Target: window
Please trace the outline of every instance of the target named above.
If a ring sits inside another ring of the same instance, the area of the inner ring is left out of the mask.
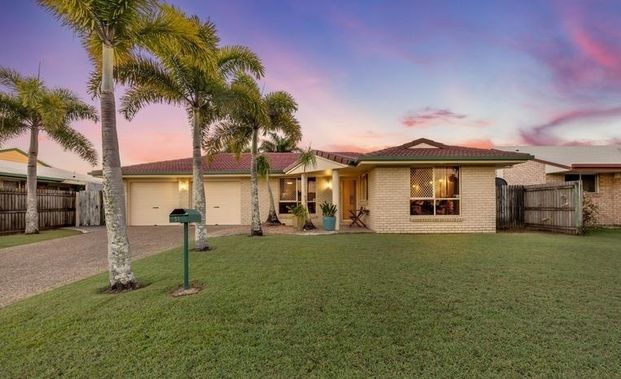
[[[575,181],[582,180],[583,192],[597,192],[597,174],[565,174],[565,182],[571,181]]]
[[[289,213],[290,208],[300,203],[302,198],[301,187],[301,179],[291,178],[280,178],[280,190],[279,213],[284,214]],[[310,214],[316,214],[316,178],[310,176],[307,180],[307,194],[308,210]]]
[[[368,200],[368,173],[364,173],[361,177],[360,187],[361,189],[361,200],[365,201]]]
[[[437,167],[435,168],[411,168],[410,175],[410,215],[460,215],[459,184],[459,167]]]

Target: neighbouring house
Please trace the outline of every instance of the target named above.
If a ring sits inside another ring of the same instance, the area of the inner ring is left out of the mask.
[[[610,145],[608,146],[516,146],[496,147],[497,149],[509,152],[527,153],[534,156],[534,160],[498,170],[498,176],[504,178],[508,184],[539,184],[581,180],[584,196],[589,198],[598,206],[599,212],[597,223],[601,225],[621,226],[621,146]]]
[[[101,179],[86,175],[53,167],[39,160],[37,170],[37,188],[41,189],[58,190],[71,190],[75,191],[83,189],[87,187],[97,189],[101,187]],[[0,150],[0,189],[5,189],[24,190],[26,186],[28,155],[25,151],[15,148]]]
[[[446,145],[427,139],[418,139],[405,144],[365,154],[346,152],[316,151],[317,161],[316,166],[304,168],[297,164],[298,153],[266,153],[272,165],[271,182],[280,220],[291,225],[293,220],[287,209],[301,201],[301,183],[307,182],[309,209],[315,225],[321,225],[319,204],[324,201],[332,202],[338,206],[337,228],[349,223],[349,215],[362,207],[368,211],[364,221],[374,231],[382,233],[435,233],[495,232],[495,178],[497,169],[525,162],[532,158],[529,154],[489,149],[481,149]],[[129,225],[166,225],[170,211],[175,208],[191,206],[191,158],[126,166],[122,168],[127,202],[127,217]],[[244,153],[238,159],[232,153],[219,153],[204,161],[208,224],[249,224],[251,220],[250,203],[250,154]],[[260,211],[262,219],[267,217],[269,201],[265,180],[259,180]]]

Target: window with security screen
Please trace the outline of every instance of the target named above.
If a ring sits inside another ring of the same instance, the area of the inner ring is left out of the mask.
[[[459,167],[447,166],[449,167],[419,168],[411,168],[410,175],[410,214],[415,216],[424,215],[460,215],[460,199]]]

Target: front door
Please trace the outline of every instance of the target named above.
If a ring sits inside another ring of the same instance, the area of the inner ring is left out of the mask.
[[[341,192],[342,196],[341,202],[342,206],[342,220],[348,220],[351,215],[350,211],[356,212],[356,198],[357,200],[356,191],[356,181],[357,180],[353,179],[344,178],[341,180],[342,186]]]

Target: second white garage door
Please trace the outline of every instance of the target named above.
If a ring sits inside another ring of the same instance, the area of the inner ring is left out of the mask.
[[[169,224],[169,215],[172,210],[179,207],[180,203],[178,189],[178,184],[175,182],[151,182],[147,183],[130,183],[130,225],[165,225]]]
[[[208,225],[237,225],[241,224],[241,186],[239,181],[214,181],[205,183],[205,190],[207,206],[206,209],[206,221]]]

